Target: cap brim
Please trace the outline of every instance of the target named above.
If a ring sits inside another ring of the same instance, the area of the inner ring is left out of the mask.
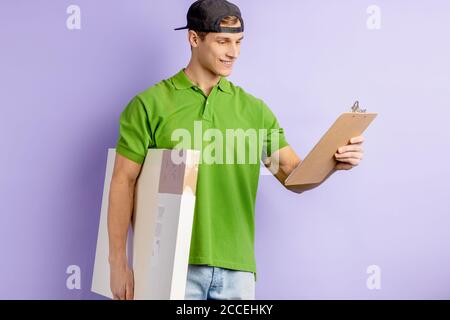
[[[173,30],[177,30],[188,29],[188,26],[183,27],[176,28]]]

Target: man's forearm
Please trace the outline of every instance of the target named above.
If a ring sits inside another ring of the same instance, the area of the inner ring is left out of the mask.
[[[284,182],[291,172],[300,164],[301,160],[296,154],[294,150],[289,146],[287,146],[273,153],[271,156],[264,159],[263,162],[267,169],[278,179],[280,183],[284,186]]]
[[[109,263],[124,263],[127,261],[126,252],[126,247],[128,231],[131,219],[134,203],[134,199],[135,183],[131,181],[124,179],[113,178],[110,187],[109,201],[108,220],[109,250]]]

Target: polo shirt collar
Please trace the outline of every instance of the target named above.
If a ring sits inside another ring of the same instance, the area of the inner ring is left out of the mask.
[[[192,81],[188,78],[183,69],[181,69],[177,74],[172,77],[172,82],[176,89],[181,90],[190,88],[195,86],[195,84],[191,82]],[[225,77],[221,77],[218,83],[218,85],[219,89],[227,93],[231,93],[230,83]]]
[[[227,93],[231,94],[230,82],[224,77],[220,77],[222,78],[220,79],[218,85],[221,90]]]

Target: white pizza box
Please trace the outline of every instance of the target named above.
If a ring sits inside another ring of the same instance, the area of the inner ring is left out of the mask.
[[[195,196],[200,152],[195,150],[149,149],[136,183],[134,207],[130,230],[127,242],[127,255],[134,272],[134,298],[139,300],[172,299],[180,300],[184,299],[195,204]],[[110,272],[108,259],[109,253],[109,244],[107,222],[110,183],[112,177],[116,152],[110,147],[108,154],[98,234],[91,291],[107,297],[112,298],[110,287]]]

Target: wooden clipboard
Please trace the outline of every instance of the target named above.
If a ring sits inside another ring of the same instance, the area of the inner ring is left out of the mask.
[[[290,174],[285,181],[285,185],[289,186],[297,191],[304,191],[315,187],[322,183],[334,172],[337,161],[334,156],[338,148],[348,144],[351,138],[361,135],[379,113],[370,113],[362,112],[346,112],[342,113],[305,158]]]

